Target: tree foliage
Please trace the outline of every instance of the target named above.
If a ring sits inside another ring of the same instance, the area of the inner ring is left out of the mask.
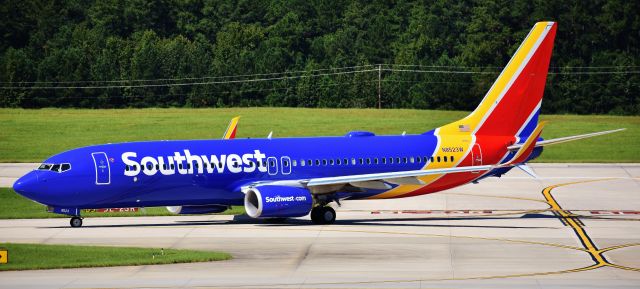
[[[378,64],[413,71],[383,70],[381,76],[382,106],[388,108],[473,109],[535,22],[542,20],[558,21],[558,31],[543,108],[546,113],[585,113],[640,114],[640,2],[617,0],[566,1],[496,0],[374,1],[232,0],[106,0],[100,1],[8,0],[0,3],[0,78],[0,107],[92,107],[97,108],[167,106],[205,107],[220,106],[365,107],[376,107],[378,100]],[[475,73],[424,72],[429,70],[468,71]],[[336,68],[355,67],[348,71]]]

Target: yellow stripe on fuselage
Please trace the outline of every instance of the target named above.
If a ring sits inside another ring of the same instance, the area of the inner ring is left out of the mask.
[[[439,136],[440,140],[434,152],[434,162],[430,162],[422,168],[423,170],[456,167],[466,156],[470,148],[473,144],[473,137],[470,135],[450,135],[445,137]],[[371,199],[375,199],[396,198],[412,192],[430,184],[434,182],[444,175],[440,174],[438,175],[433,175],[423,176],[418,178],[426,184],[424,185],[400,185],[390,190],[380,194],[369,197]],[[448,156],[449,162],[444,162],[444,156]],[[451,152],[443,152],[447,149],[451,149]],[[454,161],[449,160],[453,155]],[[440,162],[436,161],[439,156],[440,158]],[[436,131],[436,135],[438,135],[438,131]]]

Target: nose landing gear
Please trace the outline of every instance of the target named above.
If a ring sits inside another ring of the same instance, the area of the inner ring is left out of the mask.
[[[75,216],[70,219],[70,226],[74,228],[76,228],[81,227],[83,222],[81,217]]]

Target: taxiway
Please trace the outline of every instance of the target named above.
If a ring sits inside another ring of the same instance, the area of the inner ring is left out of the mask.
[[[234,256],[234,260],[206,263],[5,272],[0,272],[0,288],[166,288],[181,287],[228,288],[546,288],[640,288],[640,165],[558,164],[532,164],[541,179],[532,179],[516,170],[501,179],[490,179],[439,193],[406,199],[366,201],[346,201],[338,210],[338,220],[334,225],[314,226],[305,218],[293,219],[283,224],[272,224],[239,217],[216,215],[125,218],[86,218],[82,228],[69,228],[67,219],[0,220],[0,242],[14,242],[56,244],[84,244],[213,250],[226,251]]]

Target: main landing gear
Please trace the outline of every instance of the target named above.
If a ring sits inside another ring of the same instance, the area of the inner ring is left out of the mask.
[[[70,219],[70,223],[71,227],[75,228],[80,227],[81,227],[83,222],[81,217],[75,216]]]
[[[328,206],[315,206],[311,211],[311,219],[314,224],[331,224],[335,222],[336,218],[336,213],[334,209],[332,207]]]

